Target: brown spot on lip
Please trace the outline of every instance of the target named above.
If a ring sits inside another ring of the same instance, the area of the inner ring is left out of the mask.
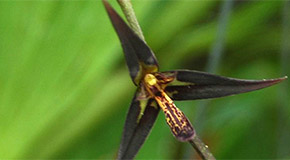
[[[150,79],[146,78],[149,80],[156,79],[154,78],[158,79],[157,83],[152,83],[146,82],[144,83],[145,88],[151,96],[155,99],[159,106],[163,111],[165,115],[166,119],[166,121],[171,130],[173,134],[178,140],[183,141],[187,141],[193,138],[194,134],[194,130],[191,124],[187,118],[182,111],[178,109],[168,95],[164,92],[159,80],[160,77],[151,77]],[[152,76],[152,75],[153,74],[149,75]],[[162,83],[166,81],[161,82]]]

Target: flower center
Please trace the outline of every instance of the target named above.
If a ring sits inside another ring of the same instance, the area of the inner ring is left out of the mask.
[[[144,78],[145,83],[150,86],[153,86],[157,84],[157,80],[155,76],[151,74],[146,74]]]

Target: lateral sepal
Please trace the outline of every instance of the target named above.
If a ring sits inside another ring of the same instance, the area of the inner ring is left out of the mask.
[[[271,86],[282,81],[288,77],[284,77],[275,79],[251,80],[240,79],[225,77],[203,72],[187,70],[177,70],[175,71],[161,72],[157,74],[161,74],[164,77],[168,77],[172,79],[170,82],[168,82],[164,90],[173,100],[189,100],[202,99],[215,98],[232,95],[248,92],[260,89]]]

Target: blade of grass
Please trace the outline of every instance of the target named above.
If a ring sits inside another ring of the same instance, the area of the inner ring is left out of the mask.
[[[58,49],[54,48],[55,49],[68,54],[61,54],[64,59],[60,58],[56,53],[55,57],[50,54],[55,52],[55,50],[51,50],[55,45],[54,41],[56,37],[52,35],[59,35],[55,33],[48,34],[48,45],[46,40],[40,47],[42,49],[46,47],[50,47],[44,52],[34,51],[39,54],[34,54],[32,58],[40,60],[42,62],[32,63],[22,69],[29,71],[29,75],[22,76],[18,75],[20,80],[24,77],[30,83],[38,84],[33,86],[25,85],[32,89],[37,88],[36,90],[28,93],[32,95],[27,103],[20,102],[22,111],[17,113],[20,115],[13,119],[15,125],[10,124],[10,129],[5,131],[9,133],[16,133],[15,137],[26,137],[19,141],[13,138],[13,141],[17,141],[18,145],[12,146],[10,151],[11,155],[16,156],[16,150],[20,152],[23,148],[27,148],[22,146],[36,138],[36,135],[45,128],[50,125],[45,125],[54,118],[58,112],[63,111],[69,114],[68,112],[73,112],[77,113],[80,112],[73,109],[66,111],[71,104],[61,105],[70,99],[66,96],[79,87],[80,89],[85,87],[76,85],[75,80],[81,78],[80,84],[86,84],[90,78],[91,84],[95,80],[96,74],[95,74],[102,66],[102,64],[115,64],[109,62],[118,57],[113,54],[101,54],[102,57],[97,56],[94,58],[94,62],[88,70],[82,67],[83,64],[91,64],[86,62],[81,62],[82,65],[76,66],[74,78],[68,78],[72,75],[67,72],[73,68],[71,61],[75,64],[77,59],[81,63],[80,55],[74,53],[77,52],[84,51],[83,46],[77,43],[84,44],[81,41],[88,45],[87,38],[80,38],[78,34],[84,35],[84,32],[76,31],[70,36],[71,40],[67,43],[60,43],[60,40],[55,42],[61,44]],[[52,28],[58,31],[61,36],[63,34],[61,28],[67,30],[66,27],[67,22],[63,22],[63,17],[55,21]],[[78,13],[74,5],[68,5],[71,7],[65,7],[66,9],[61,15],[65,17],[74,9],[74,13]],[[99,53],[103,53],[101,51],[112,50],[110,45],[97,45],[93,47],[102,46],[108,49],[99,49]],[[44,77],[31,72],[35,69],[47,74]],[[98,72],[97,76],[101,77],[109,73],[111,67],[110,66],[105,74]],[[88,73],[79,75],[80,74],[79,69]],[[18,123],[25,119],[25,125]],[[25,128],[26,126],[38,126],[32,128]],[[43,1],[40,6],[46,6]],[[89,61],[93,59],[89,56],[87,56]],[[61,82],[66,81],[67,83],[61,85]],[[21,129],[21,133],[19,127],[24,127],[25,129]],[[64,26],[56,26],[61,23]],[[64,33],[69,33],[72,31],[70,30]],[[67,23],[75,22],[75,19],[70,22]],[[44,56],[39,56],[40,52]],[[76,54],[78,58],[73,58]],[[13,84],[21,83],[18,81]],[[59,60],[61,60],[61,65],[59,64]],[[68,84],[72,85],[70,89]],[[77,108],[84,107],[80,105]],[[34,60],[31,58],[30,63]],[[75,45],[67,45],[69,44],[77,44]],[[68,88],[64,90],[64,86]],[[7,137],[11,137],[8,133]],[[36,81],[31,81],[32,78]],[[64,117],[63,114],[59,117]],[[82,9],[84,6],[80,6]],[[101,25],[97,26],[101,28]],[[49,62],[47,58],[51,60]],[[40,115],[46,115],[43,117]],[[40,119],[37,121],[34,119]],[[2,137],[5,140],[9,140]],[[93,75],[89,73],[94,73]],[[15,96],[15,91],[13,91]],[[75,98],[70,98],[75,100]]]
[[[289,150],[287,146],[289,144],[285,143],[289,138],[289,129],[284,127],[286,126],[284,125],[289,126],[290,120],[289,122],[290,119],[287,113],[289,113],[289,109],[287,109],[289,106],[289,101],[287,101],[289,98],[289,83],[282,83],[278,91],[279,96],[280,106],[278,110],[279,114],[278,119],[278,129],[277,158],[285,158],[290,155],[289,154]],[[290,44],[289,46],[290,38],[290,1],[284,1],[284,5],[282,11],[282,33],[281,38],[282,36],[281,55],[281,71],[282,75],[289,75],[290,73],[290,53]]]
[[[73,91],[70,96],[66,98],[66,100],[58,105],[63,106],[61,110],[57,111],[60,113],[53,115],[48,122],[50,122],[43,126],[47,126],[41,132],[37,132],[39,136],[32,142],[31,142],[30,146],[34,146],[33,144],[37,143],[41,139],[51,139],[55,135],[54,139],[53,143],[60,145],[51,150],[44,148],[48,148],[51,146],[44,146],[42,152],[38,153],[33,153],[37,156],[51,156],[55,154],[53,153],[59,151],[56,149],[62,150],[62,148],[65,144],[63,143],[69,143],[70,138],[82,133],[82,127],[76,127],[81,124],[85,123],[84,120],[88,120],[92,122],[85,121],[89,124],[83,126],[85,129],[89,125],[94,122],[95,116],[92,115],[90,118],[77,119],[74,121],[69,121],[73,115],[78,115],[80,107],[84,107],[85,104],[81,104],[89,100],[94,98],[86,97],[88,90],[86,89],[90,88],[90,93],[94,96],[93,92],[99,91],[93,88],[98,88],[98,86],[101,86],[108,80],[104,79],[93,83],[96,79],[96,77],[103,77],[105,74],[100,74],[96,75],[95,72],[90,72],[95,74],[94,75],[90,74],[87,74],[83,77],[84,79],[79,85],[75,86]],[[109,54],[113,57],[107,56],[110,59],[104,58],[98,58],[97,60],[110,64],[111,59],[115,59],[114,57],[118,57],[113,54]],[[63,123],[58,124],[59,127],[63,126],[67,126],[68,123],[72,129],[60,128],[56,129],[55,122],[60,121]],[[95,71],[102,67],[102,63],[95,63],[93,70]],[[45,138],[44,133],[50,133],[51,138]],[[67,106],[69,106],[74,109],[67,111]],[[101,114],[97,117],[103,117],[107,114]],[[129,91],[125,89],[121,89],[123,94],[126,95],[123,91]],[[97,97],[104,97],[101,92]],[[118,79],[118,82],[115,84],[119,84],[120,82],[118,78],[114,78],[115,80]],[[109,74],[109,67],[108,70],[104,73]],[[107,106],[106,109],[115,106]],[[82,114],[81,117],[88,117]],[[123,73],[120,73],[120,77],[122,77]],[[102,113],[101,108],[98,112]],[[47,104],[45,105],[49,106],[52,104]],[[63,114],[67,115],[64,118]],[[86,76],[90,75],[90,78]],[[96,84],[98,85],[92,88]],[[107,105],[103,105],[102,108]],[[61,135],[67,135],[63,137]],[[29,155],[24,153],[26,156]],[[107,55],[106,53],[102,55]],[[54,133],[57,131],[59,133]],[[79,131],[80,133],[75,133]],[[37,144],[40,146],[42,144]],[[118,90],[118,87],[115,88]],[[76,126],[74,129],[73,126]],[[66,132],[69,130],[70,132]],[[101,45],[96,45],[99,46]]]
[[[216,39],[211,48],[211,50],[208,59],[206,70],[207,72],[214,73],[218,70],[218,66],[221,60],[224,48],[224,44],[225,44],[228,25],[228,23],[231,13],[232,8],[234,1],[229,0],[225,0],[221,5],[220,10],[220,14],[218,20],[218,24],[217,28]],[[202,130],[203,124],[206,118],[206,112],[209,101],[208,99],[207,101],[203,101],[199,103],[196,110],[193,118],[195,123],[196,129],[200,133],[202,133]],[[189,153],[187,148],[185,154]]]
[[[207,65],[205,70],[208,72],[213,73],[217,73],[218,68],[220,63],[221,63],[221,59],[224,51],[224,46],[225,44],[227,31],[229,18],[230,17],[232,8],[234,1],[229,0],[225,0],[221,6],[221,12],[218,21],[216,39],[211,48],[211,50],[209,54]],[[194,117],[196,117],[195,118],[194,122],[198,125],[196,125],[198,130],[202,131],[203,122],[204,122],[206,116],[205,115],[206,109],[208,105],[209,101],[208,100],[206,101],[202,101],[198,107]]]
[[[208,46],[214,42],[215,28],[217,22],[213,22],[197,28],[192,28],[182,31],[184,32],[170,42],[165,49],[161,50],[159,54],[164,55],[179,55],[177,56],[168,56],[165,63],[162,58],[160,60],[160,65],[164,67],[180,65],[184,58],[193,58],[201,55],[206,52]],[[258,31],[259,25],[267,20],[278,10],[281,5],[281,2],[268,1],[263,3],[253,2],[249,3],[239,8],[234,12],[229,21],[230,25],[228,29],[228,33],[226,38],[226,42],[227,46],[231,47],[238,42],[242,42],[248,38],[246,37]],[[267,10],[267,13],[262,11]]]

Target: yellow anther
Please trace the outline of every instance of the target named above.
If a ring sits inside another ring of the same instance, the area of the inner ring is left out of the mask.
[[[155,76],[151,74],[146,74],[144,79],[146,84],[152,86],[156,84],[157,82],[157,80]]]

